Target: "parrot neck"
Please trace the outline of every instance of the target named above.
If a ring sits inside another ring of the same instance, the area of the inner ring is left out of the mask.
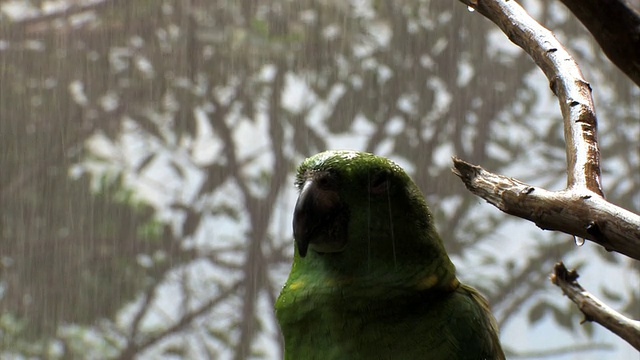
[[[315,272],[297,269],[292,271],[276,303],[276,312],[282,327],[297,323],[303,319],[319,319],[328,314],[318,310],[319,304],[323,304],[320,308],[337,309],[341,311],[360,313],[362,309],[368,309],[367,314],[361,314],[361,318],[374,317],[381,312],[388,314],[397,311],[403,311],[414,306],[429,306],[452,294],[462,286],[456,277],[454,271],[444,272],[414,271],[407,273],[392,270],[386,273],[380,272],[372,272],[371,276],[361,277],[339,276],[334,273],[327,272],[317,273],[313,276],[307,275]]]
[[[386,266],[373,260],[369,266],[354,266],[353,262],[345,263],[341,266],[341,261],[326,261],[326,256],[339,257],[339,254],[317,254],[309,253],[304,259],[296,256],[290,276],[283,291],[290,290],[300,293],[312,293],[316,296],[347,299],[392,298],[409,294],[454,292],[460,284],[455,274],[455,267],[446,254],[421,254],[425,257],[412,257],[412,262],[405,259],[399,259],[395,266]]]

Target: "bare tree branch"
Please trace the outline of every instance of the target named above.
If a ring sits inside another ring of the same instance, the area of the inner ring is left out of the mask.
[[[623,0],[560,0],[582,23],[591,33],[609,59],[633,81],[640,87],[640,15]]]
[[[539,291],[543,288],[543,284],[546,280],[546,275],[538,271],[538,269],[547,267],[547,264],[551,265],[556,260],[552,260],[552,253],[565,253],[573,245],[568,242],[562,243],[554,243],[550,246],[546,247],[538,254],[527,260],[527,264],[521,269],[514,273],[512,270],[509,274],[512,278],[505,285],[500,287],[500,292],[486,297],[492,307],[498,307],[502,310],[499,312],[494,312],[499,328],[503,328],[506,321],[512,319],[512,316],[516,311],[521,310],[523,304],[532,297],[534,293]],[[509,296],[504,295],[509,293]]]
[[[160,332],[154,334],[148,337],[135,342],[130,342],[126,348],[121,353],[118,358],[122,360],[131,359],[136,355],[153,345],[169,336],[174,335],[184,328],[191,324],[193,320],[207,313],[221,302],[230,296],[237,293],[242,286],[241,282],[235,282],[235,283],[219,293],[197,308],[187,313],[179,319],[179,321]]]
[[[575,61],[553,34],[530,17],[521,6],[514,1],[502,0],[459,0],[470,8],[476,10],[499,26],[509,39],[528,53],[549,80],[551,89],[558,98],[563,118],[567,164],[567,189],[555,192],[533,187],[515,179],[491,173],[454,157],[454,174],[459,176],[469,190],[505,212],[534,222],[543,229],[557,230],[596,242],[610,251],[617,251],[640,261],[640,216],[609,203],[603,196],[600,177],[600,156],[597,141],[597,122],[590,86],[584,79]],[[598,322],[640,350],[640,322],[626,319],[586,292],[575,281],[577,274],[569,271],[561,264],[556,265],[552,281],[562,289],[586,316],[586,320]],[[619,47],[618,43],[611,46]]]
[[[454,158],[455,172],[472,192],[498,207],[503,211],[535,222],[540,228],[557,230],[596,242],[611,251],[616,251],[640,260],[640,216],[608,203],[601,195],[599,153],[596,134],[597,126],[590,85],[584,80],[576,63],[551,32],[536,22],[514,1],[495,0],[491,1],[461,0],[497,24],[510,39],[525,50],[543,71],[551,83],[551,88],[558,98],[564,121],[568,174],[568,190],[555,192],[533,187],[514,179],[490,173],[483,169]]]
[[[460,177],[470,191],[505,212],[531,221],[543,229],[559,231],[596,242],[610,251],[615,251],[640,261],[640,216],[607,202],[604,198],[586,189],[571,189],[553,192],[526,184],[518,180],[489,172],[478,166],[473,165],[453,157],[454,173]]]
[[[629,319],[607,306],[588,292],[576,281],[578,275],[575,270],[569,271],[561,261],[555,265],[554,272],[551,276],[551,281],[562,289],[563,293],[569,297],[578,307],[585,316],[585,321],[595,321],[608,329],[626,341],[640,351],[640,321],[633,320]]]
[[[568,187],[582,187],[602,196],[600,176],[600,158],[597,140],[597,123],[590,85],[584,78],[576,62],[561,43],[556,39],[552,32],[542,26],[529,16],[523,8],[514,1],[498,0],[487,1],[467,0],[460,1],[473,8],[499,26],[509,39],[528,53],[549,80],[551,89],[558,98],[564,121],[568,177]]]

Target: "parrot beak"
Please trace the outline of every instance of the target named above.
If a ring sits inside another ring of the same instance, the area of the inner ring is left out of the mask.
[[[342,250],[346,242],[346,219],[344,210],[337,191],[330,186],[323,186],[323,181],[318,181],[315,176],[306,181],[303,185],[296,203],[293,218],[293,232],[299,255],[305,257],[309,247],[319,252],[334,252]]]

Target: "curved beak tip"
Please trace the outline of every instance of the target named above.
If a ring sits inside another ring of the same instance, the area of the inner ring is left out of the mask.
[[[293,233],[298,252],[301,257],[305,257],[309,246],[309,238],[307,228],[309,226],[308,221],[308,212],[313,208],[312,200],[309,195],[309,193],[311,182],[307,181],[303,187],[296,202],[293,218]]]
[[[298,243],[297,249],[300,256],[301,257],[305,257],[308,249],[308,244],[302,244]]]

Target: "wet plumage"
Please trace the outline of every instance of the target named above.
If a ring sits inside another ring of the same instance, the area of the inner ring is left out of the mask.
[[[327,151],[306,159],[299,167],[296,178],[296,185],[300,192],[295,208],[293,225],[295,244],[294,260],[289,277],[276,303],[276,314],[285,340],[285,359],[505,359],[498,340],[497,328],[486,302],[474,289],[459,282],[455,274],[455,268],[445,251],[421,192],[401,167],[387,159],[370,154],[351,151]]]

